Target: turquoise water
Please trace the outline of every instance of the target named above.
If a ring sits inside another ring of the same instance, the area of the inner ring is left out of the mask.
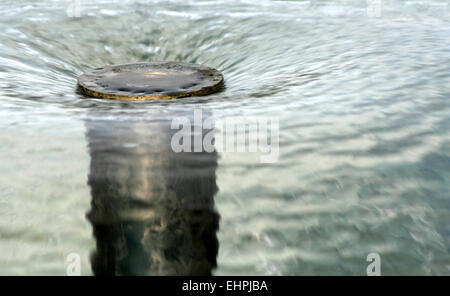
[[[201,218],[220,216],[219,228],[207,230],[218,240],[217,268],[212,268],[215,275],[365,275],[368,253],[379,253],[381,260],[381,274],[450,275],[450,269],[450,37],[450,9],[447,1],[383,1],[379,12],[367,12],[367,1],[86,1],[80,0],[80,17],[74,17],[68,1],[1,1],[0,9],[0,275],[66,275],[67,255],[74,252],[81,256],[81,274],[93,274],[91,256],[100,240],[93,235],[95,223],[89,216],[97,197],[91,195],[92,180],[111,164],[119,166],[111,180],[122,180],[136,197],[143,193],[135,188],[175,187],[165,173],[182,180],[178,188],[195,201],[195,186],[184,182],[189,175],[197,176],[200,184],[215,182],[218,190],[208,189]],[[225,77],[226,89],[216,95],[165,102],[125,103],[84,98],[76,90],[76,78],[85,71],[109,64],[166,60],[199,63],[219,69]],[[182,155],[178,160],[166,148],[155,154],[135,147],[141,143],[154,143],[157,148],[166,147],[169,121],[179,114],[190,114],[197,107],[218,120],[233,116],[276,116],[279,120],[279,157],[276,163],[260,163],[259,157],[245,153],[219,153],[205,164],[206,172],[196,175],[190,164],[192,155]],[[116,213],[121,226],[125,218],[144,223],[152,212],[168,221],[175,204],[183,210],[174,215],[184,221],[196,218],[177,200],[166,205],[164,198],[142,208],[144,212],[134,213],[128,205],[123,207],[118,193]],[[161,235],[146,242],[147,252],[160,259],[161,250],[178,243],[171,233],[163,231]],[[167,264],[149,274],[176,274],[184,271]],[[107,156],[94,156],[103,145],[113,152]],[[183,246],[197,248],[195,237],[190,237]],[[127,266],[139,274],[140,267],[130,259]],[[191,170],[171,170],[179,161]],[[144,167],[152,172],[152,177],[140,178]],[[128,174],[120,171],[121,165],[130,167]],[[99,168],[100,173],[92,173],[92,166]]]

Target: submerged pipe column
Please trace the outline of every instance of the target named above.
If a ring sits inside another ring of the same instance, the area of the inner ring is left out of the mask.
[[[97,247],[91,256],[92,271],[96,275],[210,275],[215,267],[219,244],[216,235],[219,225],[219,216],[214,207],[214,196],[218,189],[216,184],[217,152],[185,152],[175,153],[171,148],[171,137],[177,130],[171,130],[169,120],[158,121],[146,119],[144,115],[132,117],[124,113],[115,115],[112,119],[106,115],[94,114],[85,120],[86,134],[91,160],[88,181],[92,196],[91,209],[86,215],[92,225]]]

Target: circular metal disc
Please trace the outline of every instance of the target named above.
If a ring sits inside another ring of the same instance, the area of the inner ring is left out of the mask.
[[[78,85],[81,91],[88,96],[107,99],[122,100],[159,100],[176,98],[190,96],[200,96],[210,94],[220,90],[223,84],[223,76],[215,69],[196,64],[192,64],[175,62],[151,62],[147,63],[139,63],[109,66],[98,68],[90,72],[81,75],[78,80]]]

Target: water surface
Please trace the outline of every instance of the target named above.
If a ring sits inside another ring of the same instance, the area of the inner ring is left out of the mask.
[[[92,165],[103,159],[109,166],[122,159],[131,169],[122,177],[137,181],[146,168],[158,167],[159,156],[138,149],[139,144],[159,143],[166,137],[168,122],[178,114],[191,114],[194,108],[200,108],[218,120],[231,116],[278,116],[280,125],[280,153],[277,163],[261,164],[258,157],[243,153],[219,153],[200,167],[210,169],[199,175],[200,185],[213,179],[218,189],[206,193],[202,217],[212,223],[208,233],[218,240],[217,269],[205,252],[209,268],[216,275],[364,275],[367,267],[366,256],[373,251],[381,255],[383,274],[450,275],[450,102],[450,9],[447,1],[383,1],[379,17],[367,13],[367,1],[81,1],[80,18],[67,15],[69,1],[1,1],[0,6],[0,240],[0,275],[66,274],[66,256],[73,252],[80,254],[82,274],[92,274],[91,257],[100,242],[93,234],[96,225],[88,214],[92,212]],[[106,65],[141,61],[178,61],[204,64],[220,70],[225,77],[226,89],[219,94],[167,102],[126,103],[85,98],[76,91],[76,80],[83,72]],[[92,148],[104,135],[105,143],[115,143],[110,160],[92,157]],[[159,236],[148,243],[159,251],[178,240]],[[142,267],[131,257],[122,271],[142,272]],[[170,160],[163,168],[172,174],[173,155],[157,149]],[[180,273],[184,270],[164,265],[160,273]],[[159,172],[154,174],[169,186],[173,180]],[[181,157],[190,172],[195,172],[188,157]],[[217,213],[221,215],[218,230],[212,221]],[[108,121],[117,123],[116,129],[100,124]],[[186,171],[180,171],[181,185],[185,181]],[[194,221],[195,214],[187,214],[185,221]],[[122,151],[128,151],[124,158],[116,157]],[[191,237],[191,250],[196,239]],[[161,246],[153,243],[160,238]]]

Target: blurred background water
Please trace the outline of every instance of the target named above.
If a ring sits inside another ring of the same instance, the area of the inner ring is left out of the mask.
[[[90,256],[99,245],[93,234],[91,206],[93,135],[103,135],[88,122],[117,122],[144,118],[160,127],[176,115],[200,107],[217,119],[240,115],[278,117],[280,125],[280,153],[278,163],[264,164],[247,154],[221,153],[209,163],[208,174],[219,188],[212,201],[213,188],[209,191],[207,204],[220,214],[216,275],[364,275],[367,267],[366,256],[373,252],[381,255],[381,274],[450,275],[450,102],[450,10],[448,1],[267,1],[80,1],[80,18],[71,10],[77,1],[4,1],[0,5],[0,275],[66,274],[66,256],[73,252],[81,254],[81,274],[92,274]],[[108,64],[163,60],[199,63],[219,69],[225,77],[226,88],[221,94],[163,102],[126,103],[85,98],[76,92],[76,78],[84,72]],[[115,135],[127,149],[140,140],[118,127]],[[158,127],[151,137],[158,138]],[[167,131],[161,127],[159,136]]]

